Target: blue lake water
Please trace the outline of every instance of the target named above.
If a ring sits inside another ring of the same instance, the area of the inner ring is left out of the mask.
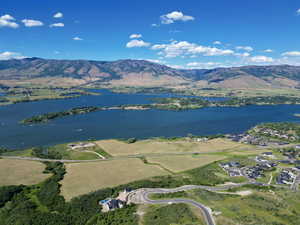
[[[63,111],[74,107],[85,106],[113,106],[125,104],[143,104],[150,103],[150,99],[154,97],[174,97],[174,94],[118,94],[101,90],[102,95],[98,96],[83,96],[78,98],[61,100],[49,100],[36,102],[24,103],[0,107],[0,146],[12,148],[24,148],[33,146],[50,145],[67,142],[91,139],[128,138],[132,137],[143,138],[163,136],[167,137],[176,136],[185,136],[190,133],[196,135],[204,135],[234,133],[241,133],[258,123],[286,121],[300,122],[300,118],[294,116],[295,113],[300,113],[300,105],[257,106],[210,108],[178,112],[157,110],[139,111],[103,111],[57,119],[46,124],[27,126],[18,124],[20,120],[42,113]]]

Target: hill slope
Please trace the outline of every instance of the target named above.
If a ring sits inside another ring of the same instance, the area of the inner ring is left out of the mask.
[[[178,70],[162,65],[143,60],[120,60],[111,62],[101,61],[77,60],[52,60],[37,58],[27,58],[19,60],[15,60],[17,59],[0,61],[0,84],[9,85],[21,84],[25,82],[58,85],[84,85],[92,82],[99,84],[107,84],[115,86],[125,85],[130,86],[170,86],[186,84],[193,84],[200,87],[246,88],[262,88],[269,87],[273,88],[290,87],[292,88],[300,86],[300,67],[287,65],[269,66],[250,66],[226,68],[218,68],[210,70],[200,69],[202,70]]]

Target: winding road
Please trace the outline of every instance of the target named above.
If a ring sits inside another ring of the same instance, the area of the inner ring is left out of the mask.
[[[168,199],[152,200],[148,195],[155,194],[162,194],[173,193],[197,189],[201,189],[209,191],[222,191],[227,190],[233,188],[240,187],[249,184],[253,184],[260,185],[260,183],[248,182],[247,183],[235,184],[226,185],[218,186],[212,186],[192,185],[188,185],[176,188],[171,189],[161,188],[144,188],[136,190],[130,193],[128,197],[128,202],[138,204],[164,204],[183,203],[192,205],[196,207],[201,211],[203,215],[207,225],[216,225],[215,221],[212,214],[212,210],[208,207],[196,201],[189,199],[182,198]]]

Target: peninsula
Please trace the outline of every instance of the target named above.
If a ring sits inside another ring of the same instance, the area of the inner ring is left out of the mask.
[[[152,109],[165,110],[177,111],[199,109],[209,107],[241,107],[251,105],[269,105],[292,104],[300,104],[300,98],[295,97],[279,96],[269,96],[265,97],[259,97],[237,98],[233,98],[225,99],[220,101],[212,100],[207,100],[203,98],[189,97],[158,98],[151,99],[153,103],[149,104],[140,104],[122,105],[110,107],[86,106],[73,108],[69,110],[60,112],[52,112],[44,114],[38,115],[22,120],[21,124],[45,123],[51,120],[58,118],[69,116],[89,113],[104,110],[148,110]]]

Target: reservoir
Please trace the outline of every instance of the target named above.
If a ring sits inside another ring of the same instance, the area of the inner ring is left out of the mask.
[[[178,95],[172,94],[121,94],[115,93],[105,90],[93,90],[102,93],[98,96],[82,96],[78,98],[58,100],[49,100],[34,102],[22,103],[0,107],[0,146],[10,148],[24,148],[36,146],[51,145],[68,142],[92,139],[127,138],[134,137],[138,138],[185,136],[188,134],[201,135],[224,134],[233,133],[231,134],[241,133],[258,124],[264,122],[281,122],[285,121],[296,122],[300,122],[300,118],[293,115],[300,112],[300,105],[253,106],[235,107],[216,107],[185,111],[164,111],[155,109],[143,111],[124,111],[118,110],[106,111],[102,111],[56,119],[46,124],[26,125],[19,124],[20,120],[36,115],[51,112],[57,112],[67,110],[71,108],[83,106],[115,106],[127,104],[144,104],[151,103],[150,99],[157,97],[178,97]]]

